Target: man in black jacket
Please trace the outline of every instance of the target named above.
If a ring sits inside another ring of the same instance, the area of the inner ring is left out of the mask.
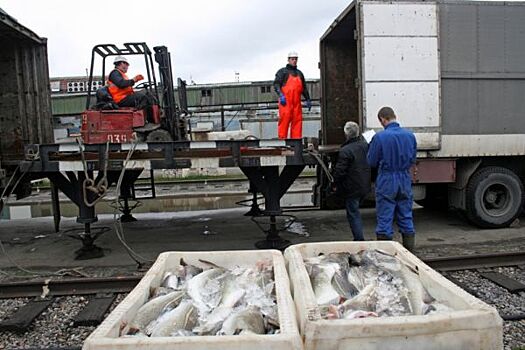
[[[359,209],[360,201],[370,192],[371,186],[371,170],[367,160],[368,143],[360,136],[359,127],[355,122],[347,122],[344,127],[346,141],[341,147],[339,153],[335,170],[333,174],[335,187],[338,193],[344,196],[347,218],[349,222],[352,232],[355,241],[364,241],[363,227]]]

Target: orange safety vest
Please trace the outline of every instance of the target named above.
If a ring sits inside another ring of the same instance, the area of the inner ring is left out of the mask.
[[[120,88],[117,86],[108,78],[107,83],[109,92],[115,102],[115,103],[119,103],[121,101],[126,97],[133,94],[134,92],[133,88],[132,87]],[[129,80],[129,79],[126,74],[118,69],[116,69],[122,76],[124,80]]]

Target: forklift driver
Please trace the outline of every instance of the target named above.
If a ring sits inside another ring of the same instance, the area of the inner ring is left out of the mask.
[[[150,114],[149,107],[156,103],[154,96],[153,96],[146,91],[141,91],[135,92],[132,86],[136,83],[144,79],[144,77],[140,74],[136,75],[133,79],[128,79],[126,74],[129,66],[129,63],[125,57],[121,56],[117,56],[114,61],[115,69],[111,71],[107,82],[108,90],[115,103],[120,107],[132,107],[140,109],[147,109],[148,119],[150,119]]]

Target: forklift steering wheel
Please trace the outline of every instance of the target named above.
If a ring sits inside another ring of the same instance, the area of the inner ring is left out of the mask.
[[[134,86],[134,89],[141,89],[148,88],[154,85],[154,83],[152,82],[144,82],[140,83],[138,85]]]

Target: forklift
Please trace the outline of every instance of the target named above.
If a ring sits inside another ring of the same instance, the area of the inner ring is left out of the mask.
[[[81,133],[82,141],[86,144],[119,143],[128,143],[135,140],[150,142],[164,142],[185,140],[187,136],[187,124],[185,116],[188,116],[186,97],[186,86],[184,80],[178,79],[178,93],[181,106],[177,106],[175,101],[173,80],[170,54],[165,46],[157,46],[153,48],[155,61],[157,62],[160,76],[160,86],[157,82],[153,61],[152,52],[144,42],[126,43],[120,48],[113,44],[103,44],[97,45],[92,49],[92,53],[86,105],[86,110],[82,113],[81,126]],[[95,61],[97,56],[102,57],[102,79],[106,79],[106,58],[113,56],[130,56],[132,55],[140,55],[144,57],[146,68],[146,81],[137,85],[133,89],[144,89],[156,99],[157,103],[150,107],[150,122],[148,122],[146,109],[142,109],[130,107],[118,107],[111,99],[110,94],[105,94],[104,99],[100,98],[105,87],[99,88],[96,93],[97,101],[92,105],[92,91]]]

